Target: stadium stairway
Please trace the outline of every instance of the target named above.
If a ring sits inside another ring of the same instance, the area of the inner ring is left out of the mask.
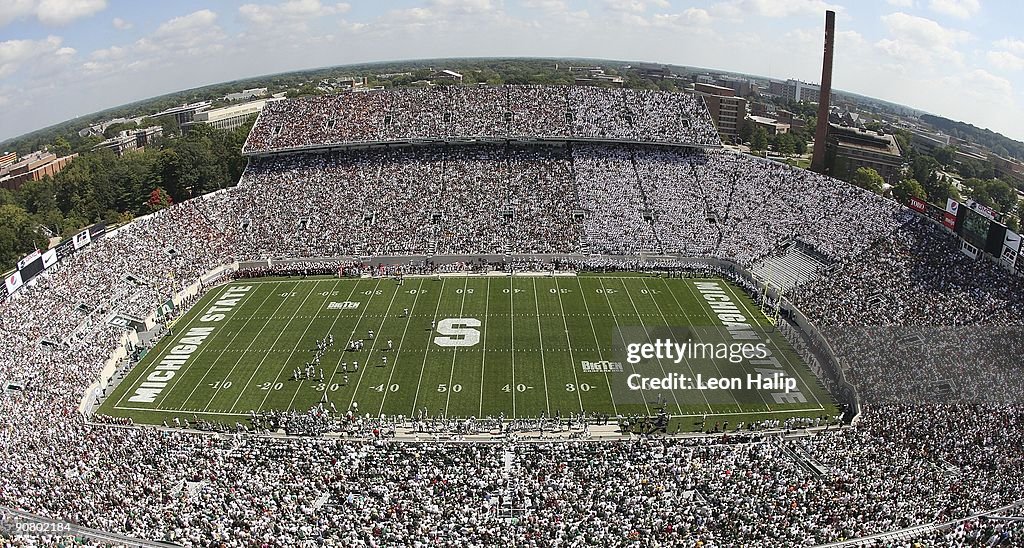
[[[820,272],[825,266],[821,262],[800,250],[797,246],[790,245],[781,255],[775,255],[764,258],[750,268],[750,272],[757,278],[774,286],[786,291],[818,278]]]

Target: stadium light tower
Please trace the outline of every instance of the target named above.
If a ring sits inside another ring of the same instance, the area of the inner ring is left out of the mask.
[[[814,147],[810,169],[821,174],[825,172],[825,162],[826,144],[828,129],[828,119],[830,107],[830,101],[834,46],[835,28],[835,12],[830,10],[825,13],[825,31],[824,52],[817,119],[814,141]]]

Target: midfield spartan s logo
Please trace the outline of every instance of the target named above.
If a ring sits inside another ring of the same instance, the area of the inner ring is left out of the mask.
[[[437,322],[436,331],[441,335],[434,337],[434,343],[442,347],[467,347],[474,346],[480,342],[481,334],[477,328],[481,326],[481,321],[475,318],[447,318]]]

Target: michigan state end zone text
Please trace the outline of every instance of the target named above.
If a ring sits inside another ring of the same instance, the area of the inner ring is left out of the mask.
[[[128,401],[134,403],[153,403],[180,369],[187,365],[192,355],[197,352],[206,339],[212,335],[217,326],[251,291],[252,285],[230,286],[211,307],[196,318],[197,326],[186,325],[185,332],[173,347],[168,350],[167,354],[154,365],[151,371],[139,385]]]

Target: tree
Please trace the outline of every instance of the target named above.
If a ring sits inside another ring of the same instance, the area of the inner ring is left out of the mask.
[[[54,141],[51,147],[50,146],[52,152],[59,157],[70,155],[72,152],[72,147],[69,141],[62,135],[59,135]]]
[[[927,199],[927,194],[923,186],[914,179],[903,179],[895,185],[892,190],[894,197],[901,203],[905,204],[909,202],[910,197],[918,198],[923,200]]]
[[[939,166],[938,162],[932,157],[927,155],[919,154],[914,156],[911,162],[911,167],[913,178],[918,181],[928,181]]]
[[[774,136],[773,143],[774,148],[777,153],[785,155],[790,155],[796,153],[796,147],[793,136],[788,133],[779,133]]]
[[[104,137],[109,139],[119,134],[121,131],[135,129],[137,128],[137,122],[130,122],[116,123],[112,124],[105,129],[103,133]]]
[[[766,130],[760,126],[756,126],[753,131],[750,142],[750,148],[755,151],[762,151],[767,149],[768,143],[768,138]]]
[[[934,152],[934,157],[938,162],[944,166],[949,166],[953,164],[957,150],[951,146],[938,147]]]
[[[863,167],[859,167],[854,174],[852,183],[861,188],[868,190],[877,194],[881,194],[885,183],[884,179],[873,168]]]
[[[156,211],[167,207],[172,204],[172,200],[169,194],[161,187],[158,187],[153,189],[147,202],[147,205],[151,210]]]
[[[752,121],[744,118],[743,120],[738,123],[738,134],[741,142],[750,142],[752,138],[753,132],[755,125]]]
[[[970,197],[981,204],[988,206],[1003,212],[1008,212],[1012,210],[1017,203],[1017,195],[1015,189],[1005,182],[998,179],[982,179],[974,178],[966,180],[965,184],[971,188]]]
[[[38,233],[29,215],[21,206],[13,204],[0,205],[0,263],[11,266],[25,254],[39,247],[45,248],[46,238]]]

